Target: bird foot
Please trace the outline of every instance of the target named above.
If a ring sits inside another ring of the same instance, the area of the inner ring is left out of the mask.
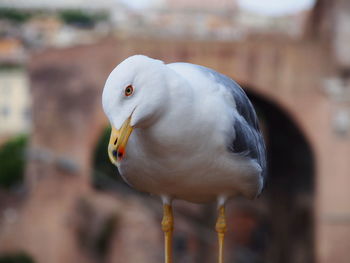
[[[172,232],[174,227],[173,226],[174,222],[173,218],[172,209],[170,205],[166,204],[165,204],[163,208],[164,212],[162,221],[161,223],[163,232]]]
[[[219,213],[216,224],[215,229],[216,227],[216,231],[218,234],[218,250],[219,248],[218,257],[218,263],[223,263],[223,256],[224,238],[225,234],[227,230],[227,227],[225,213],[225,208],[223,205],[219,207]]]
[[[161,223],[163,232],[164,232],[165,244],[165,263],[172,263],[172,238],[174,226],[173,227],[174,223],[172,209],[171,205],[167,204],[164,204],[163,209],[163,218]]]
[[[224,206],[220,206],[219,209],[219,213],[216,224],[215,228],[217,233],[220,234],[225,234],[227,230],[227,227],[225,214],[225,210]]]

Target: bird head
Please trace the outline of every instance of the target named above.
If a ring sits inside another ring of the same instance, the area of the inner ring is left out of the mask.
[[[112,163],[116,165],[124,157],[127,143],[131,134],[135,128],[139,128],[146,127],[152,124],[163,112],[162,108],[166,106],[167,93],[166,84],[166,67],[162,61],[153,59],[142,55],[136,55],[128,58],[119,64],[110,74],[105,84],[102,97],[102,102],[104,111],[110,121],[112,128],[108,149],[109,157]]]

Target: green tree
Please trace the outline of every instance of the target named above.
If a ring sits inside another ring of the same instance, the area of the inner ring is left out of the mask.
[[[22,11],[14,9],[6,8],[0,8],[0,19],[8,20],[13,22],[22,23],[29,19],[30,18],[32,14],[26,11]]]
[[[94,25],[94,19],[93,15],[87,13],[79,10],[64,10],[59,13],[60,18],[66,23],[69,24],[77,26],[83,26],[90,27]]]
[[[0,188],[10,188],[18,184],[23,181],[24,168],[25,164],[25,152],[28,140],[26,136],[19,136],[9,141],[3,145],[0,149]]]
[[[108,182],[115,183],[121,182],[121,178],[119,175],[118,170],[109,160],[107,148],[108,148],[109,139],[111,128],[107,127],[103,133],[98,143],[94,152],[93,163],[93,168],[94,168],[92,176],[93,176],[93,181],[94,185],[98,188],[105,188],[106,184],[108,185]]]
[[[0,263],[34,263],[33,259],[27,255],[23,253],[20,253],[16,254],[6,254],[0,255]]]

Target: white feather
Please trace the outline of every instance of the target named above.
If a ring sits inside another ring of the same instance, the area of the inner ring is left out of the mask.
[[[130,137],[126,150],[126,154],[118,168],[123,177],[134,187],[139,190],[163,196],[167,200],[177,198],[195,202],[204,202],[224,199],[239,194],[252,198],[259,194],[262,188],[261,169],[260,165],[254,160],[228,151],[228,144],[232,142],[235,136],[233,115],[237,114],[235,100],[225,87],[194,67],[182,63],[165,65],[161,61],[138,55],[130,57],[117,66],[108,77],[103,94],[103,104],[104,110],[112,125],[119,129],[126,118],[132,114],[132,124],[135,128]],[[123,94],[125,87],[131,84],[134,88],[134,94],[128,97]]]

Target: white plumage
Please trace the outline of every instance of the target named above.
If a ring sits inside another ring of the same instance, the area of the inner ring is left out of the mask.
[[[262,191],[266,166],[265,161],[265,146],[257,122],[255,111],[241,88],[229,78],[208,68],[187,63],[179,63],[165,64],[161,61],[137,54],[126,59],[115,68],[107,79],[103,93],[103,108],[114,128],[120,130],[123,124],[130,117],[130,125],[133,129],[120,159],[116,155],[115,142],[110,144],[109,151],[114,151],[114,155],[110,154],[113,163],[117,165],[120,173],[127,182],[136,189],[161,196],[165,203],[177,198],[195,202],[203,202],[219,200],[222,205],[228,198],[238,195],[254,198]],[[132,86],[132,95],[126,95],[125,89]]]

